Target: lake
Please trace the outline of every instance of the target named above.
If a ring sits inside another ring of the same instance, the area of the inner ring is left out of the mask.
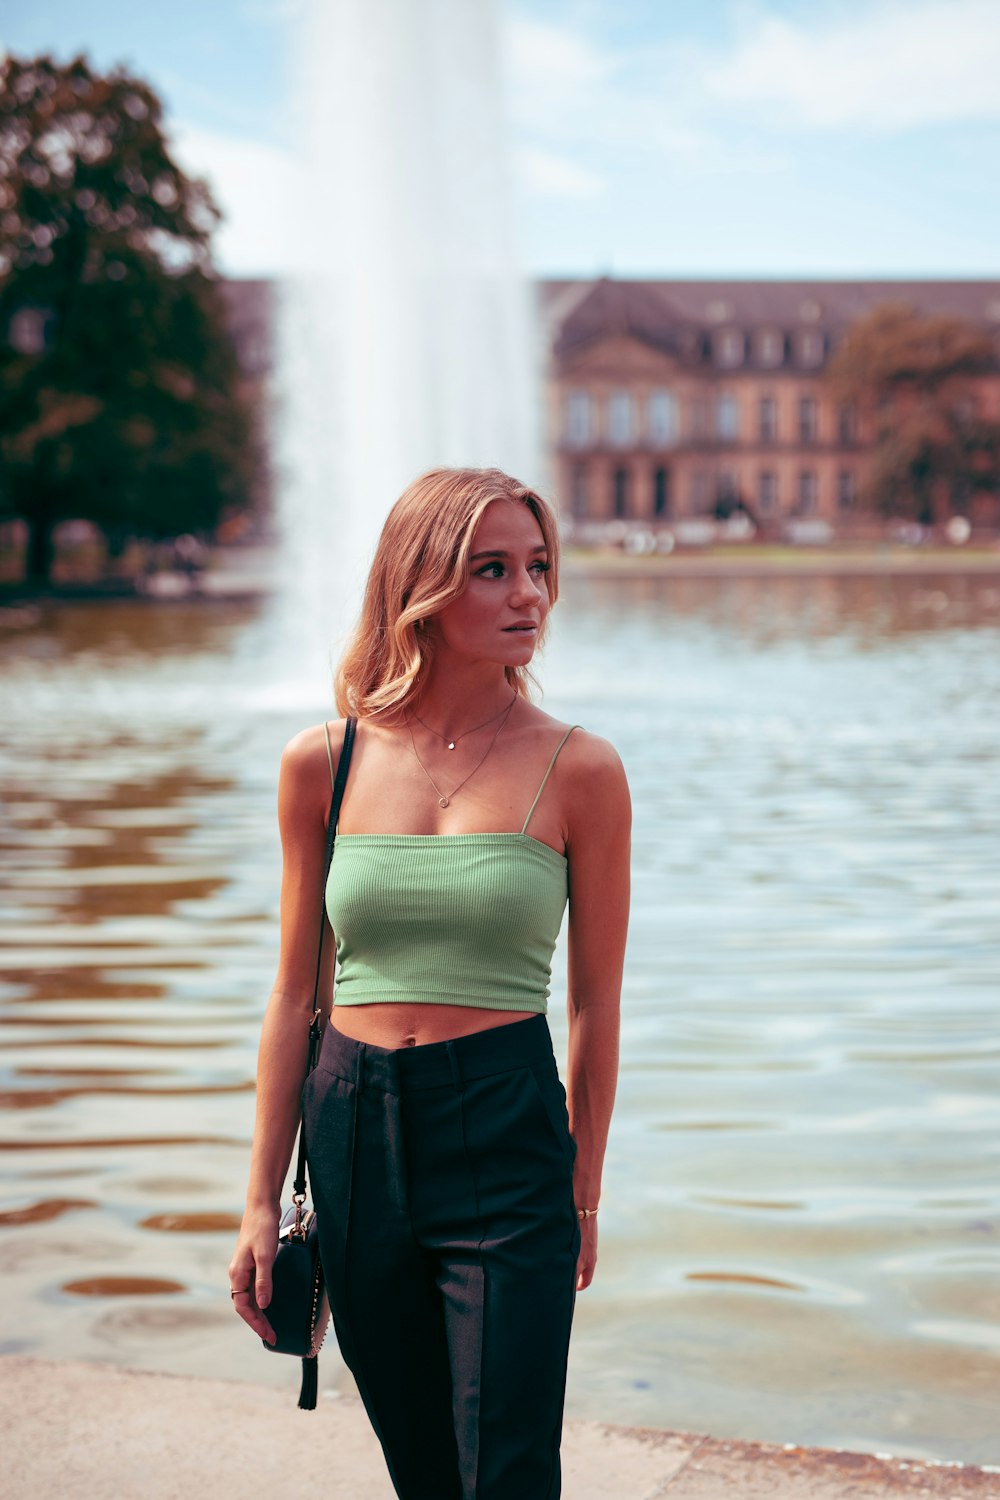
[[[566,1416],[981,1463],[996,1463],[1000,1334],[1000,575],[908,576],[569,579],[540,668],[548,710],[614,740],[634,791],[634,905],[622,1006],[622,1070],[606,1165],[596,1281],[577,1298]],[[6,1292],[0,1350],[263,1382],[298,1390],[293,1361],[270,1358],[230,1310],[226,1272],[245,1194],[258,1026],[276,966],[279,864],[275,795],[280,748],[302,726],[332,715],[326,683],[297,675],[295,643],[277,641],[267,603],[57,604],[0,610],[0,749],[3,795],[0,909],[0,1265]],[[561,1070],[565,1059],[564,951],[559,945],[550,1018]],[[320,1360],[320,1390],[353,1391],[331,1334]]]

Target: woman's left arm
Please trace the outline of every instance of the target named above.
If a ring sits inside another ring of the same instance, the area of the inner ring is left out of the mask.
[[[624,769],[614,747],[596,736],[581,733],[566,767],[567,857],[569,866],[568,1021],[567,1099],[571,1132],[578,1146],[573,1175],[576,1208],[596,1208],[600,1200],[602,1171],[617,1082],[619,1046],[620,996],[628,920],[630,885],[631,804]],[[592,1216],[582,1220],[577,1290],[584,1290],[592,1282],[597,1257],[597,1222]]]

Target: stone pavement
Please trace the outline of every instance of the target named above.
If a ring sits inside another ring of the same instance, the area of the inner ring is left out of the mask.
[[[293,1392],[248,1384],[146,1373],[99,1365],[9,1356],[0,1359],[0,1494],[42,1500],[295,1500],[312,1494],[332,1500],[396,1500],[378,1443],[357,1397],[322,1398],[316,1412],[299,1412]],[[776,1445],[590,1422],[566,1422],[562,1444],[563,1500],[875,1500],[879,1497],[931,1497],[942,1500],[1000,1500],[1000,1471],[823,1449]]]

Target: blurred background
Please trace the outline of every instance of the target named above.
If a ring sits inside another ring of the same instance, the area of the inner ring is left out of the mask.
[[[541,671],[548,711],[610,737],[624,757],[635,799],[635,901],[623,1000],[622,1073],[606,1168],[598,1277],[577,1303],[567,1416],[982,1463],[998,1461],[994,1399],[1000,1354],[999,1040],[995,1018],[1000,959],[1000,269],[997,264],[1000,14],[986,1],[726,0],[231,0],[157,10],[43,0],[0,21],[0,1265],[7,1287],[0,1350],[292,1385],[288,1361],[268,1361],[230,1310],[226,1274],[246,1187],[257,1035],[278,952],[278,756],[291,734],[334,713],[329,683],[381,519],[407,480],[431,464],[501,464],[555,500],[566,541],[563,593]],[[320,1362],[321,1392],[354,1389],[331,1339]],[[567,1043],[559,946],[550,1018],[561,1066]]]

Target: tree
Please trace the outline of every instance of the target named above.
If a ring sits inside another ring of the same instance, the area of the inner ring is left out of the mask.
[[[903,304],[877,307],[853,325],[831,361],[827,376],[837,398],[855,403],[873,429],[874,441],[869,482],[874,507],[885,515],[905,515],[929,525],[940,511],[939,498],[947,492],[964,494],[1000,486],[1000,424],[978,413],[978,388],[981,378],[995,369],[995,354],[989,337],[974,324],[950,315],[921,315]]]
[[[29,524],[28,578],[43,583],[51,574],[53,526],[61,519],[86,517],[116,535],[164,536],[214,526],[223,507],[245,503],[251,417],[239,395],[237,363],[210,254],[210,236],[220,216],[204,183],[187,177],[172,158],[161,127],[162,106],[149,85],[119,69],[101,77],[80,57],[63,66],[47,56],[29,60],[7,56],[0,64],[0,512],[22,516]]]

